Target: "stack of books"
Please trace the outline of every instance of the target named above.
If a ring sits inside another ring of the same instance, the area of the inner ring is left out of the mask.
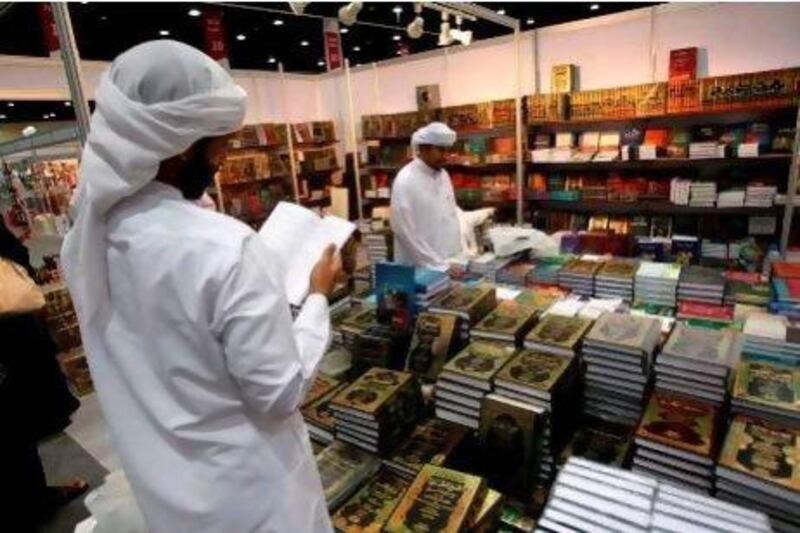
[[[330,510],[335,510],[369,478],[379,469],[381,464],[380,459],[373,455],[341,441],[334,441],[332,444],[319,453],[316,457],[317,466],[320,476],[325,497]]]
[[[676,307],[676,293],[681,267],[673,263],[641,262],[635,278],[635,302],[645,303]]]
[[[584,259],[574,259],[566,264],[558,273],[558,282],[560,286],[567,288],[578,294],[589,296],[593,295],[594,287],[594,276],[598,270],[602,267],[603,263],[599,261],[588,260]]]
[[[364,235],[364,240],[367,250],[367,256],[370,262],[374,264],[381,262],[391,261],[393,257],[391,250],[393,245],[392,240],[392,232],[387,229],[382,231],[371,231]]]
[[[717,200],[717,206],[721,208],[739,208],[744,206],[745,198],[745,191],[741,189],[732,189],[730,190],[720,191]]]
[[[413,336],[406,360],[405,370],[413,372],[424,382],[431,382],[435,381],[457,344],[459,318],[449,315],[421,312],[417,317]]]
[[[563,357],[571,358],[577,353],[580,344],[585,334],[592,327],[592,321],[588,319],[552,314],[547,314],[524,339],[524,347],[536,351],[553,354]]]
[[[334,439],[335,422],[333,413],[330,409],[330,403],[333,399],[347,384],[320,374],[315,380],[301,408],[301,413],[307,426],[311,439],[321,444],[330,444]]]
[[[427,309],[434,300],[439,297],[450,288],[450,278],[446,273],[418,267],[415,271],[415,289],[417,309]]]
[[[726,306],[686,301],[681,301],[678,305],[676,317],[691,326],[718,329],[730,326],[734,318],[734,309]]]
[[[775,197],[777,193],[777,187],[773,185],[768,185],[757,183],[751,183],[746,186],[745,202],[745,206],[750,207],[770,207],[773,205]]]
[[[483,478],[453,470],[431,465],[427,465],[421,470],[399,502],[383,530],[389,533],[398,533],[416,531],[435,531],[452,532],[467,531],[477,520],[479,512],[487,492],[486,482]]]
[[[633,300],[634,286],[634,278],[640,263],[636,259],[631,260],[619,259],[614,258],[603,265],[595,276],[594,295],[598,297],[611,298],[620,298],[629,302]]]
[[[396,506],[410,485],[412,480],[384,466],[379,469],[376,474],[365,483],[363,487],[350,498],[330,517],[336,531],[346,533],[352,533],[372,531],[381,531]]]
[[[528,282],[533,284],[550,285],[554,285],[558,283],[558,274],[566,262],[566,256],[557,256],[549,258],[538,258],[532,257],[534,264],[534,270],[528,274]]]
[[[729,531],[766,533],[771,531],[769,520],[764,514],[661,482],[652,477],[574,457],[568,461],[559,474],[537,526],[537,531],[559,532],[572,531],[667,531],[679,533],[694,531]]]
[[[412,374],[376,367],[369,370],[347,387],[337,394],[330,404],[330,409],[334,412],[336,440],[340,440],[374,453],[384,454],[411,431],[416,421],[421,402],[421,392],[418,383]]]
[[[727,398],[732,377],[740,356],[741,346],[741,335],[732,329],[716,330],[705,328],[693,328],[680,324],[675,327],[657,359],[656,368],[656,389],[692,396],[717,405],[722,405]]]
[[[566,463],[570,457],[579,457],[611,466],[622,467],[627,464],[632,446],[632,426],[614,423],[590,417],[584,419],[559,456],[559,465]]]
[[[774,363],[750,360],[740,362],[736,371],[736,378],[732,398],[732,409],[734,413],[747,415],[795,427],[800,425],[800,367],[781,365]]]
[[[499,257],[495,254],[491,252],[487,252],[468,262],[468,272],[479,275],[491,282],[495,282],[497,271],[507,265],[513,259],[510,257]]]
[[[725,273],[726,281],[724,300],[724,305],[745,304],[759,306],[765,306],[769,303],[771,295],[770,284],[762,279],[761,275],[757,273],[742,272],[734,271],[729,271]]]
[[[732,420],[725,440],[716,471],[717,479],[716,483],[717,497],[753,509],[767,513],[770,517],[774,528],[779,531],[797,531],[800,526],[800,430],[795,426],[784,426],[736,415]]]
[[[515,297],[515,301],[528,307],[535,309],[541,313],[545,312],[556,302],[562,298],[567,294],[562,289],[555,287],[538,287],[536,288],[523,290]]]
[[[468,431],[465,427],[437,418],[431,418],[417,426],[408,438],[384,461],[385,465],[407,478],[413,479],[426,464],[437,466],[442,466],[466,436]]]
[[[429,308],[430,312],[453,315],[462,319],[461,326],[461,340],[468,340],[470,328],[482,319],[496,307],[497,302],[495,286],[487,284],[482,284],[477,286],[463,286],[455,287],[431,304]]]
[[[715,204],[717,195],[716,188],[716,182],[691,182],[689,206],[706,207],[713,207]]]
[[[569,359],[555,355],[524,350],[509,361],[495,378],[495,393],[499,395],[537,406],[545,410],[546,416],[546,428],[542,444],[539,471],[540,481],[549,482],[555,473],[556,458],[568,435],[574,415],[575,400],[578,381],[578,366],[576,358]]]
[[[689,205],[690,191],[692,182],[689,180],[677,178],[671,178],[670,185],[670,200],[673,204],[680,205]]]
[[[776,363],[788,366],[800,366],[800,339],[796,338],[795,329],[785,317],[764,313],[753,313],[747,316],[743,329],[744,342],[742,349],[743,357]]]
[[[660,392],[653,392],[643,416],[637,427],[635,441],[637,446],[634,457],[634,468],[669,482],[690,487],[703,492],[710,492],[713,485],[717,435],[720,425],[719,408],[709,403],[684,396]]]
[[[701,245],[701,257],[706,258],[720,259],[723,260],[728,258],[728,247],[727,243],[721,242],[717,242],[707,239],[703,239]]]
[[[528,276],[534,269],[534,266],[526,260],[511,263],[499,269],[496,273],[496,282],[498,283],[519,286],[525,286],[527,282]]]
[[[435,412],[437,417],[474,429],[479,428],[480,412],[484,397],[493,390],[493,379],[500,370],[517,351],[513,346],[498,343],[480,342],[473,342],[446,364],[436,383],[435,392]]]
[[[724,156],[724,154],[720,155],[720,150],[721,145],[714,141],[707,142],[692,142],[689,146],[689,159],[705,159],[718,158]]]
[[[678,300],[683,301],[691,301],[716,305],[722,305],[726,283],[723,270],[719,269],[694,265],[688,265],[681,269],[678,287]]]
[[[497,307],[473,327],[469,333],[472,340],[480,339],[500,341],[521,345],[524,338],[534,325],[539,312],[534,308],[525,306],[514,300],[504,300]]]
[[[661,337],[661,324],[655,319],[615,313],[603,313],[585,337],[581,353],[586,365],[585,384],[584,413],[606,420],[623,423],[635,423],[641,413],[642,400],[649,382],[655,349]]]

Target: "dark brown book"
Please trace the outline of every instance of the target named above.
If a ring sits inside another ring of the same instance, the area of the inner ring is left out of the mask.
[[[337,532],[350,533],[379,533],[409,486],[412,481],[386,467],[382,467],[359,491],[340,507],[332,517],[333,525]]]
[[[403,442],[387,460],[387,464],[407,474],[416,475],[421,468],[427,464],[442,466],[452,452],[461,442],[467,433],[467,429],[462,426],[448,422],[441,419],[436,418],[428,420],[415,428],[411,435]]]
[[[496,291],[494,286],[485,284],[473,287],[456,287],[430,305],[429,311],[439,313],[454,314],[468,320],[472,324],[476,323],[492,310],[496,305]]]
[[[713,459],[714,445],[719,426],[718,408],[712,404],[683,396],[661,392],[653,392],[644,414],[636,430],[637,441],[643,439],[695,454],[704,458]]]
[[[374,418],[378,417],[382,408],[408,383],[414,378],[411,374],[377,367],[371,369],[337,395],[331,403],[331,409],[364,414]]]
[[[424,312],[418,316],[414,334],[406,363],[406,370],[414,372],[429,381],[435,380],[449,358],[458,334],[456,327],[459,319],[452,315],[437,314]]]

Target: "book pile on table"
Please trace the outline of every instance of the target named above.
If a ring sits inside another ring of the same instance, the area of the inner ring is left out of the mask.
[[[482,319],[496,307],[497,302],[495,286],[487,284],[481,284],[476,286],[463,286],[455,287],[431,304],[429,308],[430,312],[454,315],[462,319],[461,326],[461,340],[468,340],[470,328]]]
[[[733,323],[734,317],[734,308],[726,306],[686,301],[681,301],[678,305],[676,316],[678,319],[691,326],[718,329],[724,328],[729,326]]]
[[[772,207],[777,191],[777,187],[773,185],[766,185],[758,183],[749,183],[746,188],[745,206],[750,207]]]
[[[762,279],[761,275],[757,273],[730,271],[725,273],[726,281],[726,286],[724,298],[725,305],[744,304],[759,306],[765,306],[769,303],[771,295],[770,284]]]
[[[371,452],[383,454],[408,434],[414,426],[421,401],[421,393],[418,383],[412,374],[376,367],[369,370],[342,391],[331,401],[330,408],[334,413],[336,438]]]
[[[515,301],[528,307],[535,309],[541,313],[543,313],[568,293],[557,287],[538,287],[531,289],[524,289],[515,297]]]
[[[732,409],[734,413],[747,415],[794,426],[800,426],[800,366],[789,366],[766,362],[749,360],[740,362],[736,370],[736,378],[732,398]]]
[[[416,304],[418,309],[427,309],[431,303],[433,301],[450,288],[450,278],[446,273],[423,268],[415,268],[415,286]]]
[[[459,318],[451,315],[422,312],[417,317],[413,336],[404,367],[406,371],[412,371],[421,379],[426,382],[434,382],[456,346],[459,333],[458,328]]]
[[[329,509],[333,510],[339,507],[349,496],[355,492],[362,483],[376,472],[382,463],[376,456],[338,440],[327,447],[315,457],[324,493]]]
[[[578,311],[577,316],[582,318],[586,318],[592,320],[596,320],[602,314],[606,312],[617,312],[625,307],[623,300],[620,298],[588,298],[582,308]]]
[[[701,243],[701,257],[724,260],[728,258],[728,247],[727,243],[721,242],[717,242],[707,239],[703,239]]]
[[[366,308],[355,309],[347,316],[342,319],[338,326],[341,336],[342,345],[352,353],[357,351],[358,340],[361,334],[371,326],[377,324],[377,313],[375,307],[364,307]]]
[[[528,276],[534,269],[534,266],[526,260],[510,263],[496,271],[496,282],[499,283],[518,286],[525,286],[527,282]]]
[[[636,449],[633,462],[634,468],[654,476],[679,485],[685,485],[704,492],[712,490],[715,461],[717,435],[720,425],[719,408],[709,403],[685,396],[657,391],[652,394],[635,434]]]
[[[478,341],[470,344],[445,365],[436,383],[435,392],[435,412],[437,417],[474,429],[479,428],[480,412],[484,397],[493,390],[493,379],[500,370],[517,351],[513,346],[503,344]]]
[[[382,231],[370,231],[364,235],[364,242],[366,246],[368,259],[373,264],[390,261],[392,260],[392,232],[387,229]]]
[[[588,299],[586,297],[575,294],[570,294],[554,302],[546,311],[542,312],[543,316],[553,315],[557,315],[569,317],[577,317],[586,304]]]
[[[441,467],[426,464],[415,478],[397,505],[383,530],[392,533],[419,531],[439,531],[451,533],[468,530],[476,521],[487,491],[486,481],[480,477]]]
[[[599,261],[588,260],[584,259],[574,259],[566,264],[558,273],[558,282],[560,286],[565,287],[578,294],[589,296],[593,295],[594,285],[594,276],[598,270],[602,267],[603,263]]]
[[[403,496],[410,485],[411,480],[384,466],[371,478],[330,517],[336,531],[346,533],[363,533],[369,531],[381,531],[397,504]]]
[[[558,283],[558,274],[567,261],[567,256],[554,256],[556,257],[539,258],[531,257],[534,262],[534,269],[528,275],[528,282],[533,284],[554,285]]]
[[[656,366],[656,389],[688,395],[719,405],[723,404],[727,398],[732,377],[740,356],[741,346],[740,334],[732,329],[714,330],[703,328],[693,328],[680,324],[675,327],[657,359]]]
[[[742,416],[735,416],[730,424],[716,471],[717,479],[716,483],[717,497],[753,509],[767,513],[771,518],[774,529],[778,531],[797,531],[800,526],[800,430],[795,426],[784,426]]]
[[[301,407],[301,413],[306,424],[311,439],[322,444],[328,444],[333,441],[335,422],[333,414],[330,408],[330,403],[333,399],[347,384],[335,379],[320,374],[316,378]]]
[[[480,275],[491,282],[495,282],[497,271],[507,265],[513,259],[510,257],[497,257],[493,252],[487,252],[474,259],[471,259],[468,264],[468,272]]]
[[[581,355],[586,364],[584,406],[585,414],[619,423],[635,423],[641,412],[642,401],[649,382],[655,349],[661,336],[661,324],[655,319],[615,313],[603,313],[584,338]]]
[[[499,395],[534,405],[544,409],[546,413],[545,419],[546,429],[543,439],[539,469],[539,479],[548,483],[555,473],[555,460],[571,428],[571,422],[575,417],[575,398],[579,372],[577,358],[570,359],[550,354],[524,350],[510,360],[495,378],[495,393]]]
[[[541,517],[537,524],[537,531],[550,532],[579,531],[629,531],[633,532],[664,531],[679,533],[695,531],[771,532],[769,520],[764,514],[661,482],[649,476],[572,457],[559,473]]]
[[[413,479],[426,464],[442,466],[467,434],[468,430],[463,426],[437,418],[431,418],[417,426],[411,434],[398,447],[388,458],[384,459],[384,464],[402,475]]]
[[[563,357],[573,357],[577,352],[581,341],[586,333],[592,327],[592,321],[588,319],[552,314],[546,314],[537,325],[524,339],[524,346],[530,350],[553,354]]]
[[[677,296],[679,301],[691,301],[711,304],[716,305],[721,305],[723,300],[726,282],[723,271],[715,268],[693,265],[689,265],[682,268],[680,274]]]
[[[629,313],[634,316],[642,316],[658,320],[661,324],[662,335],[668,335],[672,330],[676,322],[675,315],[675,311],[673,307],[654,304],[634,303],[630,308]]]
[[[739,189],[729,189],[731,190],[720,191],[717,200],[717,206],[721,208],[735,208],[744,206],[745,198],[745,190]]]
[[[595,277],[594,295],[598,297],[613,298],[620,298],[626,301],[632,301],[634,289],[634,278],[640,263],[636,260],[612,259],[604,264],[597,273]]]
[[[706,207],[714,207],[717,197],[716,182],[706,182],[692,181],[690,188],[689,206]]]
[[[521,345],[525,336],[531,329],[535,323],[539,312],[533,308],[525,306],[514,300],[506,300],[499,303],[496,308],[473,327],[470,331],[470,336],[472,340],[480,339],[501,341]]]
[[[795,329],[785,317],[764,313],[752,313],[746,318],[743,330],[744,343],[741,351],[748,358],[771,362],[789,366],[800,366],[800,339],[796,338]]]
[[[579,457],[611,466],[623,467],[627,462],[632,446],[632,426],[615,423],[592,417],[587,417],[582,422],[559,456],[559,465],[563,465],[571,457]]]
[[[635,279],[635,302],[647,303],[672,307],[676,307],[676,292],[681,268],[678,264],[668,263],[642,262],[637,271]]]

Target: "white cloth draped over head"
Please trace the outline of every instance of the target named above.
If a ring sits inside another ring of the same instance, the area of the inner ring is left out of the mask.
[[[95,93],[96,109],[92,116],[90,133],[82,155],[79,184],[73,203],[74,225],[66,237],[62,250],[62,259],[73,299],[85,325],[99,315],[109,297],[105,218],[109,210],[122,199],[132,195],[156,177],[161,162],[183,152],[200,139],[228,134],[240,128],[245,113],[246,93],[221,66],[197,49],[175,41],[159,40],[139,45],[120,55],[102,75]]]
[[[420,128],[413,133],[411,140],[411,145],[415,148],[421,145],[431,145],[443,147],[451,147],[456,141],[457,136],[455,131],[442,122],[433,122],[421,128]]]

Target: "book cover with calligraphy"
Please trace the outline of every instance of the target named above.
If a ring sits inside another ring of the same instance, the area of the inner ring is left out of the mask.
[[[651,396],[644,414],[636,430],[636,437],[664,444],[668,446],[691,452],[704,457],[711,457],[718,426],[718,408],[708,403],[682,396],[655,391]]]
[[[333,525],[336,531],[346,533],[379,533],[412,481],[386,467],[382,467],[358,492],[339,508],[332,518]]]
[[[539,323],[525,338],[526,342],[535,342],[545,344],[552,344],[572,351],[592,325],[592,320],[577,317],[570,317],[550,314],[544,317]]]

